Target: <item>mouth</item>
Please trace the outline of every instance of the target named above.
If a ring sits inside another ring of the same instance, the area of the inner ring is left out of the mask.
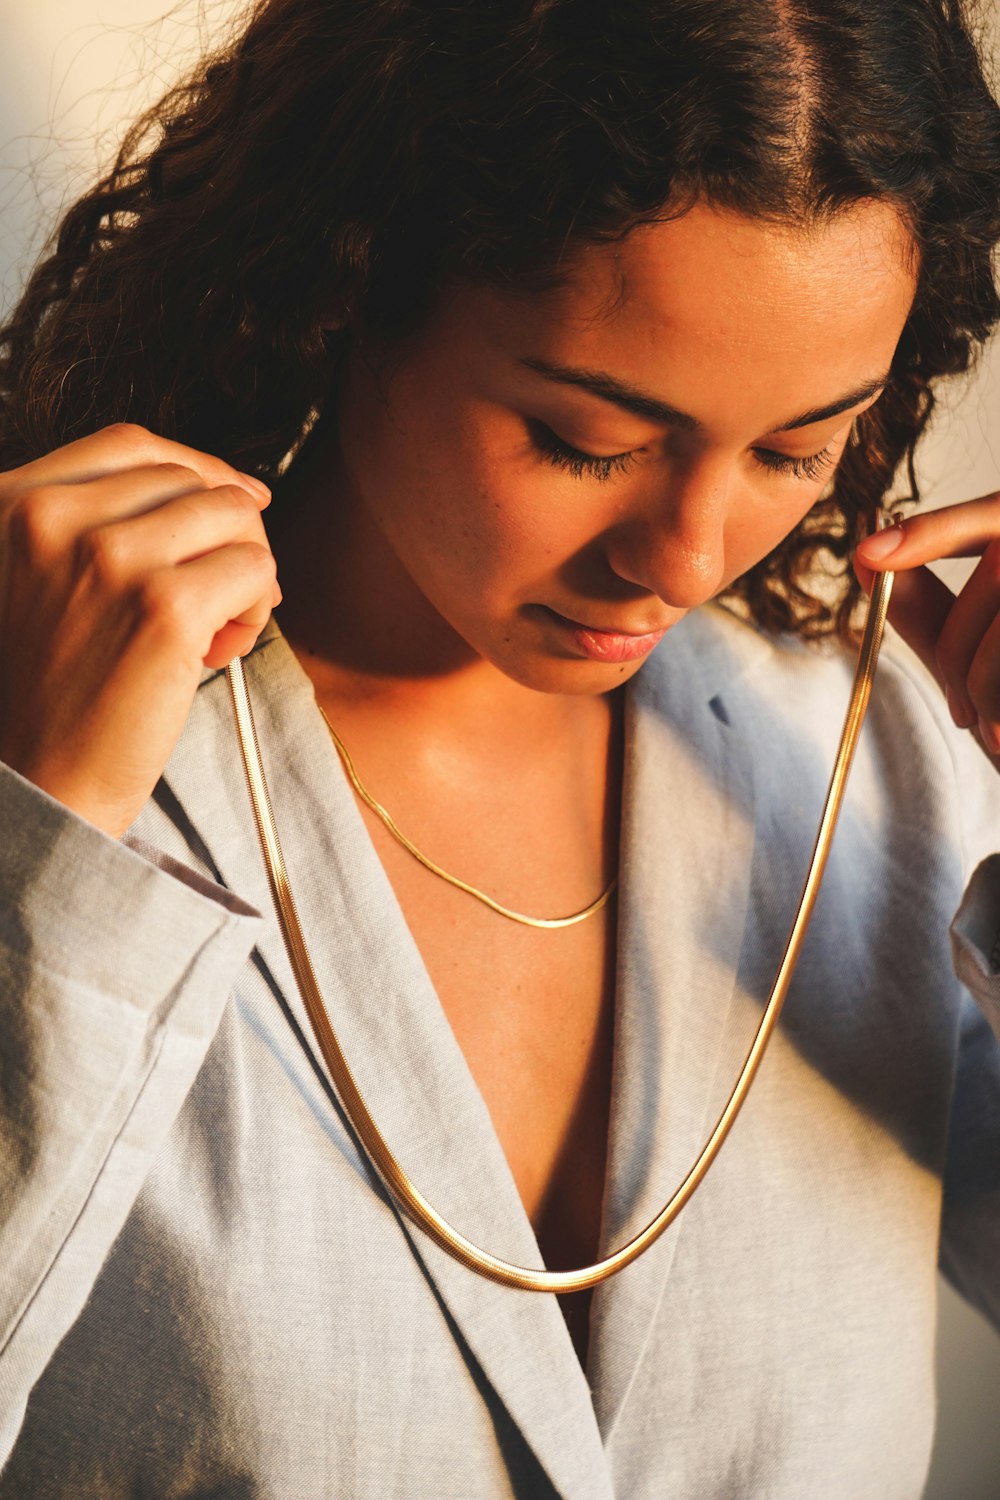
[[[645,656],[660,642],[670,627],[665,626],[649,630],[598,627],[569,618],[546,606],[542,606],[544,613],[556,624],[564,638],[568,636],[579,654],[593,660],[611,663],[631,661]]]

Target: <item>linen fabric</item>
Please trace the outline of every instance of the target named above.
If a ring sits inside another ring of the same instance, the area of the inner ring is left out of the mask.
[[[107,838],[9,770],[0,771],[0,1498],[219,1500],[528,1500],[918,1500],[932,1441],[936,1265],[1000,1324],[1000,858],[1000,781],[969,736],[953,729],[936,688],[904,647],[888,642],[825,882],[782,1022],[735,1131],[688,1209],[649,1253],[593,1294],[588,1370],[580,1368],[555,1297],[495,1287],[461,1267],[402,1219],[360,1155],[314,1046],[271,908],[223,675],[206,674],[184,734],[153,798],[122,843]],[[627,687],[612,1113],[602,1239],[609,1250],[652,1218],[692,1162],[733,1082],[774,977],[807,863],[851,681],[845,654],[767,637],[716,605],[681,621]],[[273,624],[246,662],[249,687],[291,881],[321,987],[355,1075],[397,1156],[432,1203],[479,1244],[523,1264],[540,1264],[536,1243],[492,1125],[370,840],[303,671]]]

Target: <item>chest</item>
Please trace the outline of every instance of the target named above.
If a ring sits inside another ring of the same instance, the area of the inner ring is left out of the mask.
[[[342,704],[336,706],[369,772],[364,783],[340,747],[362,818],[448,1023],[489,1114],[547,1265],[566,1267],[591,1259],[597,1250],[607,1145],[613,1030],[616,910],[612,889],[617,869],[620,831],[621,705],[598,700],[532,745],[521,739],[479,746],[476,755],[419,757],[392,753],[393,738]],[[537,922],[576,914],[582,919],[553,927]]]
[[[581,1263],[596,1252],[606,1156],[613,1033],[615,948],[615,899],[576,926],[540,930],[502,917],[481,902],[427,872],[378,827],[370,829],[443,1010],[486,1106],[547,1264],[565,1266]]]
[[[486,1105],[544,1261],[550,1269],[571,1269],[592,1262],[598,1256],[607,1159],[613,1039],[615,948],[615,900],[572,928],[539,930],[501,917],[477,900],[424,871],[401,850],[381,850],[443,1010]],[[585,1365],[588,1351],[591,1292],[580,1292],[558,1299],[577,1353]]]

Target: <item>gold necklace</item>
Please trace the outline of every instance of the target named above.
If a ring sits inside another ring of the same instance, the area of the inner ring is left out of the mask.
[[[851,693],[813,851],[793,923],[768,1001],[732,1092],[697,1158],[660,1212],[628,1242],[595,1264],[563,1273],[519,1266],[480,1248],[447,1222],[422,1195],[396,1158],[375,1122],[355,1081],[324,1004],[298,918],[274,820],[241,660],[237,658],[226,668],[247,781],[272,894],[287,951],[317,1043],[349,1121],[384,1182],[401,1208],[434,1242],[469,1269],[496,1283],[521,1290],[562,1293],[584,1290],[607,1280],[646,1251],[678,1216],[704,1178],[739,1114],[778,1021],[820,886],[870,693],[885,621],[893,574],[881,571],[874,576]]]
[[[350,755],[321,705],[320,711],[345,768],[350,783],[361,799],[380,819],[394,839],[429,871],[458,889],[472,896],[500,915],[513,921],[533,928],[554,929],[570,927],[583,921],[603,908],[617,887],[617,876],[613,877],[607,887],[590,905],[574,914],[559,918],[535,918],[515,911],[502,905],[485,893],[446,871],[418,849],[401,831],[385,807],[376,800],[361,782]]]

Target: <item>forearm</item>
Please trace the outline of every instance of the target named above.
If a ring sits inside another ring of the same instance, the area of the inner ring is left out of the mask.
[[[24,1402],[51,1354],[75,1319],[194,1081],[259,924],[255,913],[229,893],[169,860],[154,862],[93,829],[5,768],[0,769],[0,1014],[0,1430],[8,1446],[14,1441]]]

